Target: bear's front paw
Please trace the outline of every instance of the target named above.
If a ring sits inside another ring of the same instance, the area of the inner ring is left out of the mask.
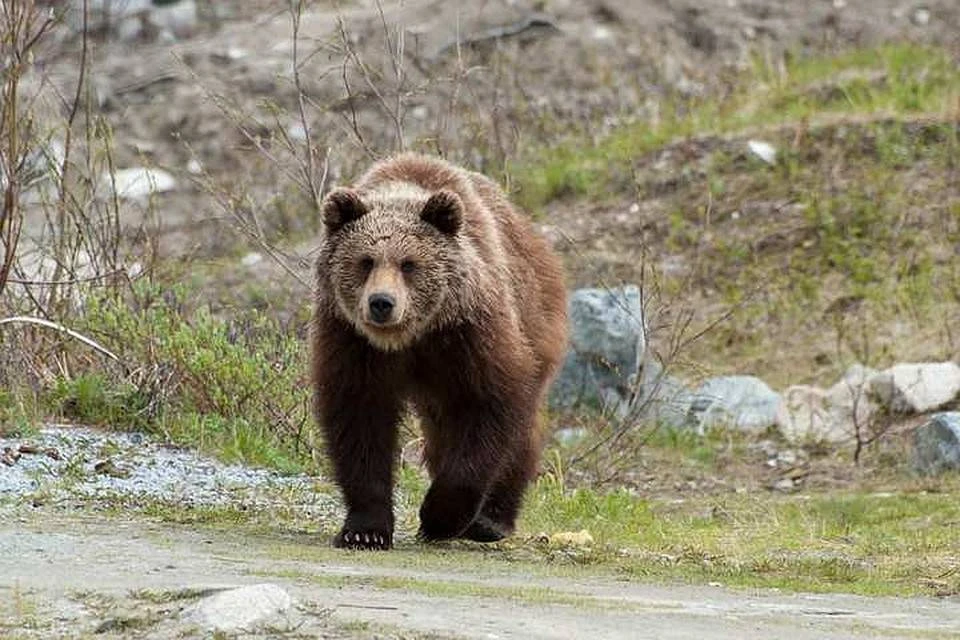
[[[368,550],[389,550],[392,546],[392,535],[389,531],[379,530],[361,530],[344,527],[336,537],[333,542],[334,546],[338,548],[342,548]]]
[[[446,487],[435,484],[428,492],[420,510],[420,528],[416,537],[423,541],[435,541],[456,538],[469,526],[479,512],[482,502],[482,492],[470,487]]]

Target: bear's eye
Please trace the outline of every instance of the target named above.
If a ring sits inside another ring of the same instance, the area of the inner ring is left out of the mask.
[[[415,270],[416,266],[413,260],[405,260],[401,262],[400,267],[402,272],[406,274],[410,274]]]
[[[360,260],[360,266],[363,271],[367,272],[371,271],[374,265],[374,260],[370,257],[365,257]]]

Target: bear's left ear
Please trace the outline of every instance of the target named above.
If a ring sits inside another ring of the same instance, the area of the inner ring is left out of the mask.
[[[428,198],[420,214],[421,220],[435,227],[445,234],[454,235],[461,227],[463,215],[463,208],[462,201],[456,193],[444,189],[435,193]]]
[[[329,232],[335,232],[346,224],[359,218],[366,214],[368,210],[366,206],[355,191],[345,188],[337,188],[328,193],[323,202],[322,209],[323,220]]]

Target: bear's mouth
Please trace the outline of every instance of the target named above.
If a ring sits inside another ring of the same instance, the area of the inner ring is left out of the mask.
[[[362,331],[368,341],[374,346],[385,351],[394,351],[402,349],[408,344],[408,335],[405,325],[400,323],[395,323],[387,325],[364,322],[362,327]]]

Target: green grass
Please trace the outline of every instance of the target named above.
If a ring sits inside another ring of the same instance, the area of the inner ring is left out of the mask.
[[[643,122],[619,128],[594,145],[576,137],[523,156],[508,167],[512,180],[517,186],[517,200],[532,211],[542,211],[546,204],[557,198],[583,197],[595,201],[634,191],[633,162],[639,157],[678,139],[723,134],[773,125],[844,116],[887,113],[900,115],[950,112],[960,87],[960,73],[947,50],[910,44],[894,44],[827,57],[791,56],[782,74],[757,58],[752,68],[744,72],[733,90],[723,98],[712,95],[704,98],[671,100],[661,107],[662,118],[655,122]]]
[[[50,386],[35,391],[27,385],[0,393],[0,423],[4,433],[20,434],[47,418],[120,430],[144,430],[224,459],[293,472],[317,468],[316,444],[309,404],[304,339],[295,332],[306,322],[299,316],[284,326],[278,320],[255,309],[234,309],[228,317],[213,314],[200,289],[190,283],[169,285],[157,281],[136,283],[127,296],[93,291],[86,302],[86,313],[70,324],[72,329],[92,338],[119,356],[119,364],[90,360],[84,346],[67,342],[60,349],[76,363]]]
[[[792,591],[840,591],[872,595],[903,595],[960,592],[959,562],[956,553],[960,542],[953,525],[960,517],[960,507],[955,490],[941,494],[920,492],[885,494],[839,492],[835,495],[785,496],[763,495],[698,498],[679,504],[642,500],[622,490],[603,495],[588,491],[561,492],[543,483],[529,500],[522,524],[526,530],[588,529],[598,541],[597,562],[615,564],[617,570],[630,576],[700,582],[715,581],[734,586],[775,587]],[[618,550],[615,559],[603,555]]]

